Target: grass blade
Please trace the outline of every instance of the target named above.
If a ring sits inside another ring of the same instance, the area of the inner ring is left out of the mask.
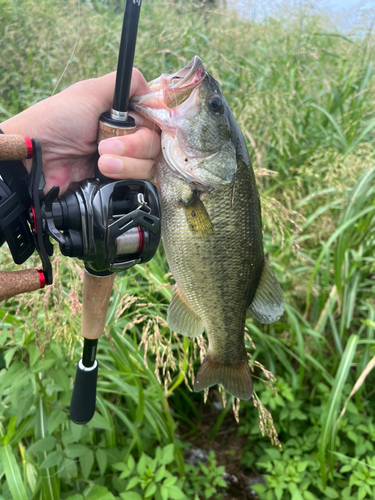
[[[317,260],[313,270],[310,277],[309,284],[306,296],[306,314],[309,309],[312,287],[315,277],[319,269],[321,263],[326,253],[329,249],[332,244],[336,239],[339,236],[347,229],[350,227],[362,217],[370,213],[375,211],[375,206],[369,206],[353,217],[340,226],[331,236],[323,247]]]
[[[346,411],[347,405],[352,396],[358,391],[365,381],[365,380],[367,376],[372,370],[375,366],[375,357],[373,357],[369,362],[357,380],[345,403],[338,420],[337,421],[337,425],[345,413]]]
[[[8,444],[0,446],[0,456],[3,466],[9,489],[11,493],[14,500],[28,500],[26,492],[19,469],[17,463],[17,462],[10,445]]]
[[[334,444],[336,433],[336,428],[335,424],[337,417],[344,386],[346,382],[359,339],[359,335],[351,335],[348,341],[339,366],[331,392],[329,400],[323,413],[322,420],[323,424],[319,444],[319,458],[321,469],[321,475],[324,487],[326,483],[326,457],[327,451],[334,451]],[[330,461],[330,467],[332,471],[332,458]]]

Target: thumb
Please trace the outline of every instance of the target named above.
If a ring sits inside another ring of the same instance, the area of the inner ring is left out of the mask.
[[[98,117],[104,112],[110,110],[112,106],[115,88],[116,76],[116,72],[112,72],[101,77],[78,82],[65,90],[60,94],[69,93],[80,101],[89,102],[91,101],[91,107],[98,113]],[[149,93],[150,89],[145,79],[140,71],[134,68],[132,74],[130,96],[137,95],[143,95]]]

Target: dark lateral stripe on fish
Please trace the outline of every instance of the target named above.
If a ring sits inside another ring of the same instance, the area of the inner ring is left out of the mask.
[[[253,393],[253,385],[247,356],[245,355],[242,361],[239,363],[231,365],[224,365],[216,362],[210,352],[209,350],[197,374],[194,385],[194,392],[198,392],[217,384],[221,384],[227,392],[233,396],[243,400],[247,400],[250,399]]]

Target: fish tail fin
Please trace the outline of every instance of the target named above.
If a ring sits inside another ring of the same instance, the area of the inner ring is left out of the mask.
[[[216,384],[221,384],[228,393],[242,400],[247,400],[251,398],[253,391],[253,385],[247,358],[246,353],[240,362],[230,365],[223,364],[214,359],[209,350],[197,374],[194,385],[194,393],[208,388]]]

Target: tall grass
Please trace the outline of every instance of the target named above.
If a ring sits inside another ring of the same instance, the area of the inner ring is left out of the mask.
[[[314,423],[317,436],[309,456],[318,465],[322,499],[327,485],[339,491],[345,478],[339,477],[341,455],[350,456],[348,423],[337,418],[351,389],[374,354],[375,230],[374,171],[375,119],[374,37],[371,31],[345,35],[320,13],[289,12],[260,21],[239,19],[234,13],[202,5],[154,0],[143,4],[135,63],[148,79],[178,69],[197,53],[221,85],[246,140],[262,193],[265,249],[283,289],[286,300],[286,313],[278,323],[264,327],[249,320],[247,328],[256,350],[249,343],[255,378],[265,380],[256,362],[287,383],[294,398],[304,398],[304,412]],[[56,281],[52,288],[8,301],[0,308],[3,369],[0,375],[0,391],[3,401],[0,457],[3,467],[1,494],[6,498],[57,498],[73,495],[89,497],[95,483],[118,495],[123,486],[112,464],[153,452],[157,443],[175,445],[174,473],[184,477],[183,447],[178,434],[197,432],[199,398],[187,390],[199,357],[199,346],[174,335],[164,323],[172,290],[163,250],[146,267],[139,266],[118,277],[107,318],[107,334],[100,340],[97,412],[94,423],[79,430],[67,418],[75,361],[80,356],[79,325],[81,265],[59,257],[54,260]],[[1,0],[0,5],[0,119],[4,119],[52,93],[62,74],[56,92],[82,78],[95,77],[116,68],[123,1],[61,1]],[[369,374],[351,403],[363,419],[374,419],[375,409],[372,397],[373,373]],[[247,435],[251,449],[257,449],[259,438],[253,433],[257,418],[251,404],[240,404],[249,421]],[[280,395],[266,403],[273,409],[282,442],[294,438],[277,414]],[[210,438],[214,438],[226,414],[225,410],[212,425]],[[8,253],[2,248],[1,267],[13,267]],[[270,488],[265,498],[275,498]]]

